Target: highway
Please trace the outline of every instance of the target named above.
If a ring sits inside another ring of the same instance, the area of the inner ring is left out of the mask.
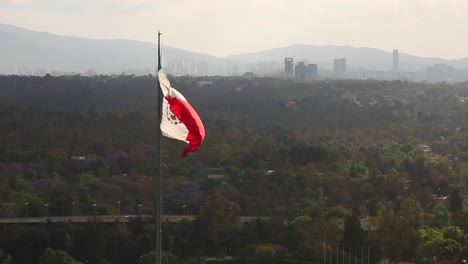
[[[124,222],[136,221],[140,217],[143,219],[148,219],[153,218],[153,215],[110,215],[98,215],[94,216],[90,215],[85,215],[83,216],[59,216],[43,217],[39,217],[5,218],[0,218],[0,224],[33,224],[46,223],[48,222],[53,223],[66,222],[77,223],[96,222],[105,223],[120,222]],[[173,223],[178,222],[184,219],[191,220],[195,219],[195,215],[162,215],[162,222],[169,222]],[[241,215],[240,220],[242,223],[252,221],[256,219],[256,217],[242,216]]]

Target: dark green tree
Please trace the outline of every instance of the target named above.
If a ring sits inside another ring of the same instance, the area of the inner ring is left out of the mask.
[[[54,250],[50,248],[47,248],[43,253],[40,258],[40,264],[77,264],[81,263],[72,258],[72,257],[65,252],[60,250]]]
[[[449,208],[450,212],[461,212],[463,209],[463,199],[460,194],[460,192],[458,188],[453,188],[449,196],[450,205]]]

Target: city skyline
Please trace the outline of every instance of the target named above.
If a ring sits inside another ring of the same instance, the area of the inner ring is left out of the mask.
[[[171,1],[127,0],[112,1],[108,0],[72,0],[68,1],[46,0],[0,0],[0,23],[7,23],[30,29],[61,35],[103,39],[130,39],[151,42],[155,42],[158,27],[164,34],[163,43],[180,48],[224,57],[228,55],[255,51],[296,44],[319,45],[347,45],[357,47],[373,47],[385,50],[398,49],[408,53],[426,57],[438,57],[450,59],[468,57],[468,48],[464,44],[468,42],[463,25],[468,24],[468,3],[456,0],[444,1],[431,0],[393,1],[388,0],[378,1],[363,0],[355,1],[310,1],[300,0],[292,1],[278,0],[273,6],[270,1],[262,0],[219,1],[209,0],[188,1],[184,0]]]
[[[222,58],[178,49],[165,45],[165,68],[169,74],[178,75],[206,76],[211,75],[231,75],[238,76],[244,73],[251,73],[260,76],[272,76],[295,77],[298,82],[309,81],[317,78],[362,78],[389,79],[408,79],[418,81],[462,81],[468,78],[468,58],[457,60],[446,60],[438,58],[427,58],[414,56],[403,52],[400,57],[399,50],[385,51],[373,48],[355,48],[348,46],[329,46],[295,45],[252,53],[241,54]],[[0,50],[6,51],[0,63],[0,73],[6,74],[43,75],[47,73],[54,75],[72,75],[78,73],[88,76],[99,74],[127,74],[144,75],[151,74],[154,70],[156,45],[144,42],[124,40],[101,40],[69,37],[28,30],[10,25],[0,24]],[[291,59],[281,71],[280,61]],[[31,52],[38,55],[29,56]]]

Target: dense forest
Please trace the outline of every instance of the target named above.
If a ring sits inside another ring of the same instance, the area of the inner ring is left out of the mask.
[[[430,84],[399,81],[352,80],[324,80],[306,84],[284,79],[225,77],[170,77],[172,83],[198,111],[205,124],[207,136],[199,150],[182,160],[180,153],[185,144],[168,139],[162,141],[163,214],[195,215],[195,220],[163,224],[163,263],[198,263],[208,259],[230,263],[376,263],[380,261],[414,261],[419,263],[458,262],[468,256],[468,210],[465,204],[468,182],[468,83],[449,84],[445,83]],[[0,218],[84,215],[136,215],[153,213],[156,164],[158,121],[156,111],[157,79],[153,76],[73,76],[47,77],[0,76]],[[153,263],[155,226],[149,219],[137,218],[129,223],[87,223],[4,224],[0,225],[0,263]],[[239,216],[255,216],[255,221],[241,222]]]

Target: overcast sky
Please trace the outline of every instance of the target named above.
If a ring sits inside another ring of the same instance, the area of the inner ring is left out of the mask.
[[[267,0],[0,0],[0,23],[12,24],[30,29],[65,35],[104,39],[115,38],[125,38],[152,42],[156,42],[156,34],[158,27],[164,33],[163,40],[164,44],[193,51],[222,56],[297,44],[326,45],[349,45],[357,47],[373,47],[389,51],[396,48],[402,52],[416,55],[449,58],[468,57],[468,0]]]

